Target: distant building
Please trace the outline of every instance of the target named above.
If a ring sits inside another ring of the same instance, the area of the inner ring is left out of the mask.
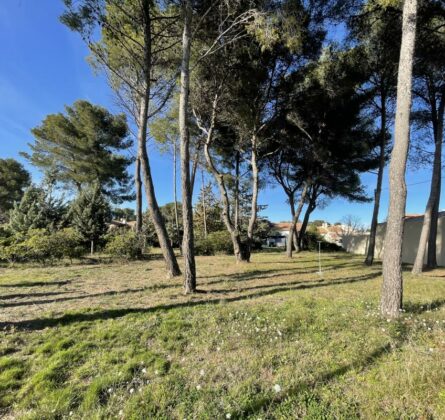
[[[289,236],[289,232],[291,227],[292,222],[280,222],[278,223],[272,223],[272,227],[270,235],[267,237],[266,244],[267,246],[278,247],[286,247]],[[316,227],[319,234],[325,241],[330,243],[334,243],[341,246],[342,242],[342,237],[344,229],[344,226],[340,225],[331,225],[325,222],[320,226]],[[302,223],[298,221],[297,226],[297,232],[301,230]]]
[[[128,229],[135,230],[136,228],[136,221],[128,221],[125,219],[121,219],[119,220],[112,220],[112,221],[108,223],[108,231],[112,231],[116,229]]]
[[[412,264],[416,258],[424,216],[416,214],[405,215],[404,232],[402,246],[402,262]],[[346,235],[343,239],[343,248],[349,252],[360,255],[365,255],[367,251],[369,240],[369,233],[357,234]],[[437,250],[437,261],[440,266],[445,266],[445,211],[441,211],[439,214],[437,236],[436,242]],[[375,258],[382,259],[384,250],[383,244],[386,231],[386,222],[378,224],[376,237]]]

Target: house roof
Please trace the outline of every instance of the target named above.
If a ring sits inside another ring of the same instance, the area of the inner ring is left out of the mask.
[[[272,223],[272,229],[279,231],[289,231],[291,227],[292,223],[293,222],[281,222],[277,223]],[[300,229],[303,223],[299,222],[297,224],[297,230],[301,230]]]

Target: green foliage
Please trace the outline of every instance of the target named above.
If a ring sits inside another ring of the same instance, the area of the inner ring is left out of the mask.
[[[111,212],[110,207],[104,195],[102,194],[100,186],[97,184],[82,191],[78,197],[73,203],[70,210],[70,214],[73,226],[83,239],[85,241],[97,242],[107,231],[108,228],[107,223],[111,218]]]
[[[58,181],[68,186],[78,189],[90,187],[98,181],[103,191],[115,201],[120,202],[133,196],[129,193],[131,186],[131,179],[126,170],[132,160],[119,153],[128,149],[132,143],[128,138],[128,129],[125,114],[113,115],[103,108],[80,100],[75,102],[73,106],[67,106],[65,114],[60,113],[48,115],[39,127],[32,129],[36,141],[29,145],[32,151],[31,155],[25,153],[24,156],[35,166],[41,169]]]
[[[82,239],[74,229],[69,228],[54,232],[50,232],[44,229],[31,229],[24,235],[18,234],[6,237],[0,243],[0,259],[11,263],[20,262],[36,262],[45,263],[49,261],[60,260],[63,258],[67,258],[71,260],[74,258],[80,258],[85,252],[85,248],[82,244]]]
[[[124,219],[127,221],[132,221],[136,220],[135,210],[130,208],[113,208],[112,211],[112,216],[114,220],[119,220]]]
[[[142,251],[143,243],[142,238],[132,231],[121,231],[116,233],[110,234],[107,238],[107,242],[104,251],[114,257],[121,258],[127,260],[134,260],[140,258],[142,255]]]
[[[163,205],[160,209],[169,237],[173,241],[173,245],[177,247],[180,246],[182,231],[182,206],[180,202],[177,203],[178,215],[178,227],[176,226],[175,207],[174,202]],[[155,229],[148,211],[143,214],[143,234],[145,237],[148,244],[158,246],[159,244]]]
[[[311,225],[313,226],[309,226],[303,238],[303,242],[302,244],[304,249],[311,251],[319,251],[319,242],[321,242],[321,251],[328,251],[337,252],[342,250],[342,248],[336,244],[325,241],[321,235],[318,232],[315,225]]]
[[[20,202],[16,202],[13,209],[11,210],[8,228],[15,234],[27,234],[28,231],[34,229],[45,229],[54,230],[61,226],[64,222],[66,209],[61,199],[54,198],[51,193],[51,188],[47,186],[45,187],[30,186],[25,192]]]
[[[0,224],[8,220],[8,213],[13,207],[15,202],[20,201],[23,195],[25,189],[30,183],[31,178],[29,172],[25,170],[22,164],[13,159],[0,159]]]
[[[226,230],[213,232],[207,235],[207,238],[201,237],[196,239],[195,244],[195,251],[196,255],[209,255],[224,254],[229,255],[233,254],[233,244],[230,235]]]

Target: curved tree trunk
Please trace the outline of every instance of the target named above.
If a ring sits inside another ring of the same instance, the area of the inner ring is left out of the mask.
[[[412,274],[418,274],[423,271],[424,259],[428,241],[434,242],[428,252],[430,263],[434,263],[431,253],[435,256],[436,252],[437,220],[438,206],[440,199],[440,193],[442,161],[441,157],[442,153],[443,124],[438,124],[436,120],[434,123],[435,147],[432,178],[429,197],[426,208],[416,257],[412,270]],[[434,228],[433,232],[431,231],[433,223],[433,213],[434,215]]]
[[[237,262],[248,262],[248,256],[247,247],[243,244],[239,230],[235,225],[231,218],[230,203],[229,197],[223,174],[219,172],[214,162],[210,152],[210,148],[213,138],[213,132],[215,124],[218,99],[218,95],[215,95],[212,106],[212,111],[210,125],[208,130],[201,126],[198,127],[206,134],[206,140],[204,144],[204,154],[209,171],[213,176],[219,188],[222,207],[222,217],[227,229],[230,234],[233,245],[235,257]]]
[[[136,201],[136,234],[140,234],[142,230],[142,192],[141,169],[141,164],[139,156],[135,160],[135,179]]]
[[[146,194],[150,215],[155,228],[158,239],[166,265],[169,277],[177,276],[181,274],[171,243],[168,236],[164,221],[157,202],[154,188],[146,145],[147,137],[147,123],[150,93],[151,57],[151,38],[150,29],[151,25],[150,18],[149,0],[144,0],[143,6],[144,10],[144,33],[145,49],[144,53],[145,73],[145,90],[144,94],[140,99],[140,103],[138,127],[138,156],[140,159]]]
[[[289,233],[289,237],[288,237],[286,253],[287,257],[292,258],[293,245],[298,246],[298,241],[296,229],[297,224],[303,208],[307,193],[308,186],[305,182],[298,204],[297,208],[295,211],[293,199],[292,200],[292,204],[290,199],[292,218],[292,224]]]
[[[192,191],[190,173],[190,140],[188,122],[189,94],[190,84],[190,70],[191,30],[192,12],[190,0],[186,0],[184,4],[184,23],[182,43],[181,81],[180,92],[179,115],[179,128],[181,141],[180,145],[181,163],[182,207],[183,225],[183,236],[182,249],[184,261],[184,289],[185,293],[194,293],[196,290],[196,271],[194,251],[193,215],[192,202]]]
[[[386,100],[383,92],[381,95],[381,118],[380,147],[379,166],[378,170],[377,183],[374,196],[374,206],[370,230],[369,240],[366,259],[365,259],[364,263],[369,266],[373,264],[375,249],[376,236],[377,230],[380,201],[385,163],[386,130]]]
[[[394,136],[394,145],[391,156],[390,171],[390,198],[384,247],[383,268],[383,279],[381,301],[381,311],[382,315],[393,318],[399,316],[402,307],[403,295],[402,256],[402,246],[406,200],[406,187],[405,176],[410,134],[410,116],[412,97],[412,74],[414,50],[416,32],[417,0],[404,0],[402,38],[399,65],[397,95],[397,103]]]
[[[317,189],[314,185],[311,188],[309,202],[305,213],[300,231],[298,233],[298,251],[302,250],[304,245],[303,242],[304,237],[309,221],[310,216],[316,207],[316,202],[318,194],[317,193]]]

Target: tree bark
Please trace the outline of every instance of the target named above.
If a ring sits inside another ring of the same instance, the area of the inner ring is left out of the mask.
[[[298,242],[296,231],[297,224],[303,208],[307,193],[308,186],[305,182],[298,204],[296,211],[295,209],[293,196],[291,201],[291,197],[289,197],[290,205],[291,205],[292,221],[291,227],[289,233],[288,240],[286,246],[286,253],[287,257],[292,258],[293,244]]]
[[[303,249],[303,241],[304,237],[308,224],[311,213],[313,212],[316,207],[316,202],[318,195],[316,186],[312,186],[311,189],[309,202],[305,213],[300,231],[298,234],[298,249],[299,251]]]
[[[239,201],[239,188],[240,166],[240,153],[239,149],[236,153],[235,162],[235,178],[234,199],[234,224],[236,229],[239,229],[239,220],[240,216]]]
[[[383,92],[381,92],[381,121],[380,144],[380,151],[377,183],[374,195],[374,206],[371,224],[369,240],[366,259],[365,259],[364,263],[369,266],[373,264],[375,249],[376,236],[377,230],[380,201],[381,195],[383,176],[385,164],[386,132],[386,98]]]
[[[173,183],[174,203],[175,223],[176,237],[177,243],[180,244],[180,238],[179,219],[178,211],[177,190],[177,148],[176,139],[174,140],[173,149]],[[182,255],[182,248],[179,244],[179,248]]]
[[[394,144],[391,156],[389,179],[390,177],[390,198],[384,247],[383,268],[383,279],[381,301],[381,311],[382,315],[392,318],[398,317],[402,308],[403,294],[402,255],[402,243],[404,227],[404,220],[406,201],[406,187],[405,176],[410,134],[410,115],[412,99],[412,72],[416,30],[417,0],[404,0],[403,15],[402,38],[399,65],[397,93],[397,101],[394,136]]]
[[[151,59],[151,38],[150,3],[148,0],[144,0],[143,4],[144,14],[144,36],[145,48],[144,52],[145,80],[145,93],[140,99],[140,103],[138,127],[138,154],[141,164],[147,200],[150,214],[158,239],[166,265],[168,276],[173,277],[181,274],[171,243],[168,236],[164,221],[157,202],[154,188],[146,145],[147,137],[147,125],[150,91]]]
[[[179,119],[181,167],[182,204],[183,222],[183,236],[182,249],[184,261],[184,290],[186,294],[196,292],[196,272],[194,250],[193,216],[192,201],[192,193],[190,173],[190,140],[188,122],[189,94],[190,84],[190,71],[189,67],[190,61],[192,12],[190,0],[185,0],[183,12],[184,14],[184,24],[182,40],[181,84],[180,89]]]
[[[210,151],[213,138],[213,133],[215,124],[218,99],[218,95],[215,95],[212,106],[212,111],[210,124],[208,130],[200,126],[201,130],[206,133],[206,140],[204,144],[204,154],[209,171],[213,176],[219,188],[222,207],[222,217],[227,229],[230,234],[234,250],[234,254],[237,262],[248,262],[246,247],[242,242],[239,230],[235,225],[231,218],[231,209],[229,197],[223,174],[219,172],[213,161]]]
[[[204,178],[204,171],[202,170],[201,169],[202,187],[202,201],[203,217],[203,221],[204,237],[207,238],[207,233],[208,235],[207,228],[207,218],[206,199],[205,183]]]
[[[429,198],[426,207],[416,258],[412,270],[412,274],[420,274],[423,270],[425,253],[428,245],[428,259],[432,266],[434,263],[436,251],[437,221],[437,214],[438,204],[440,200],[441,171],[442,167],[441,159],[442,151],[443,123],[443,106],[441,103],[438,115],[442,114],[442,121],[436,119],[433,123],[435,146],[433,169]],[[434,212],[435,229],[431,231],[433,227],[433,214]],[[432,115],[438,117],[437,113],[433,111]]]
[[[246,253],[247,251],[247,260],[250,261],[251,249],[253,245],[254,239],[254,233],[257,219],[258,207],[259,178],[258,157],[257,147],[258,145],[258,139],[256,134],[254,134],[251,140],[252,152],[251,156],[252,178],[252,189],[251,210],[251,214],[249,220],[247,235],[248,237]]]
[[[435,187],[434,195],[437,197],[433,207],[431,218],[431,227],[428,241],[427,262],[427,267],[432,269],[437,267],[437,232],[438,218],[441,190],[441,168],[442,164],[441,162],[443,138],[445,103],[445,92],[442,92],[438,112],[438,118],[437,123],[435,126],[435,159],[434,163],[438,166],[438,178]],[[437,156],[437,162],[436,159],[436,154]]]
[[[141,170],[141,164],[139,156],[135,160],[135,178],[136,200],[136,233],[139,234],[142,232],[142,193]]]

